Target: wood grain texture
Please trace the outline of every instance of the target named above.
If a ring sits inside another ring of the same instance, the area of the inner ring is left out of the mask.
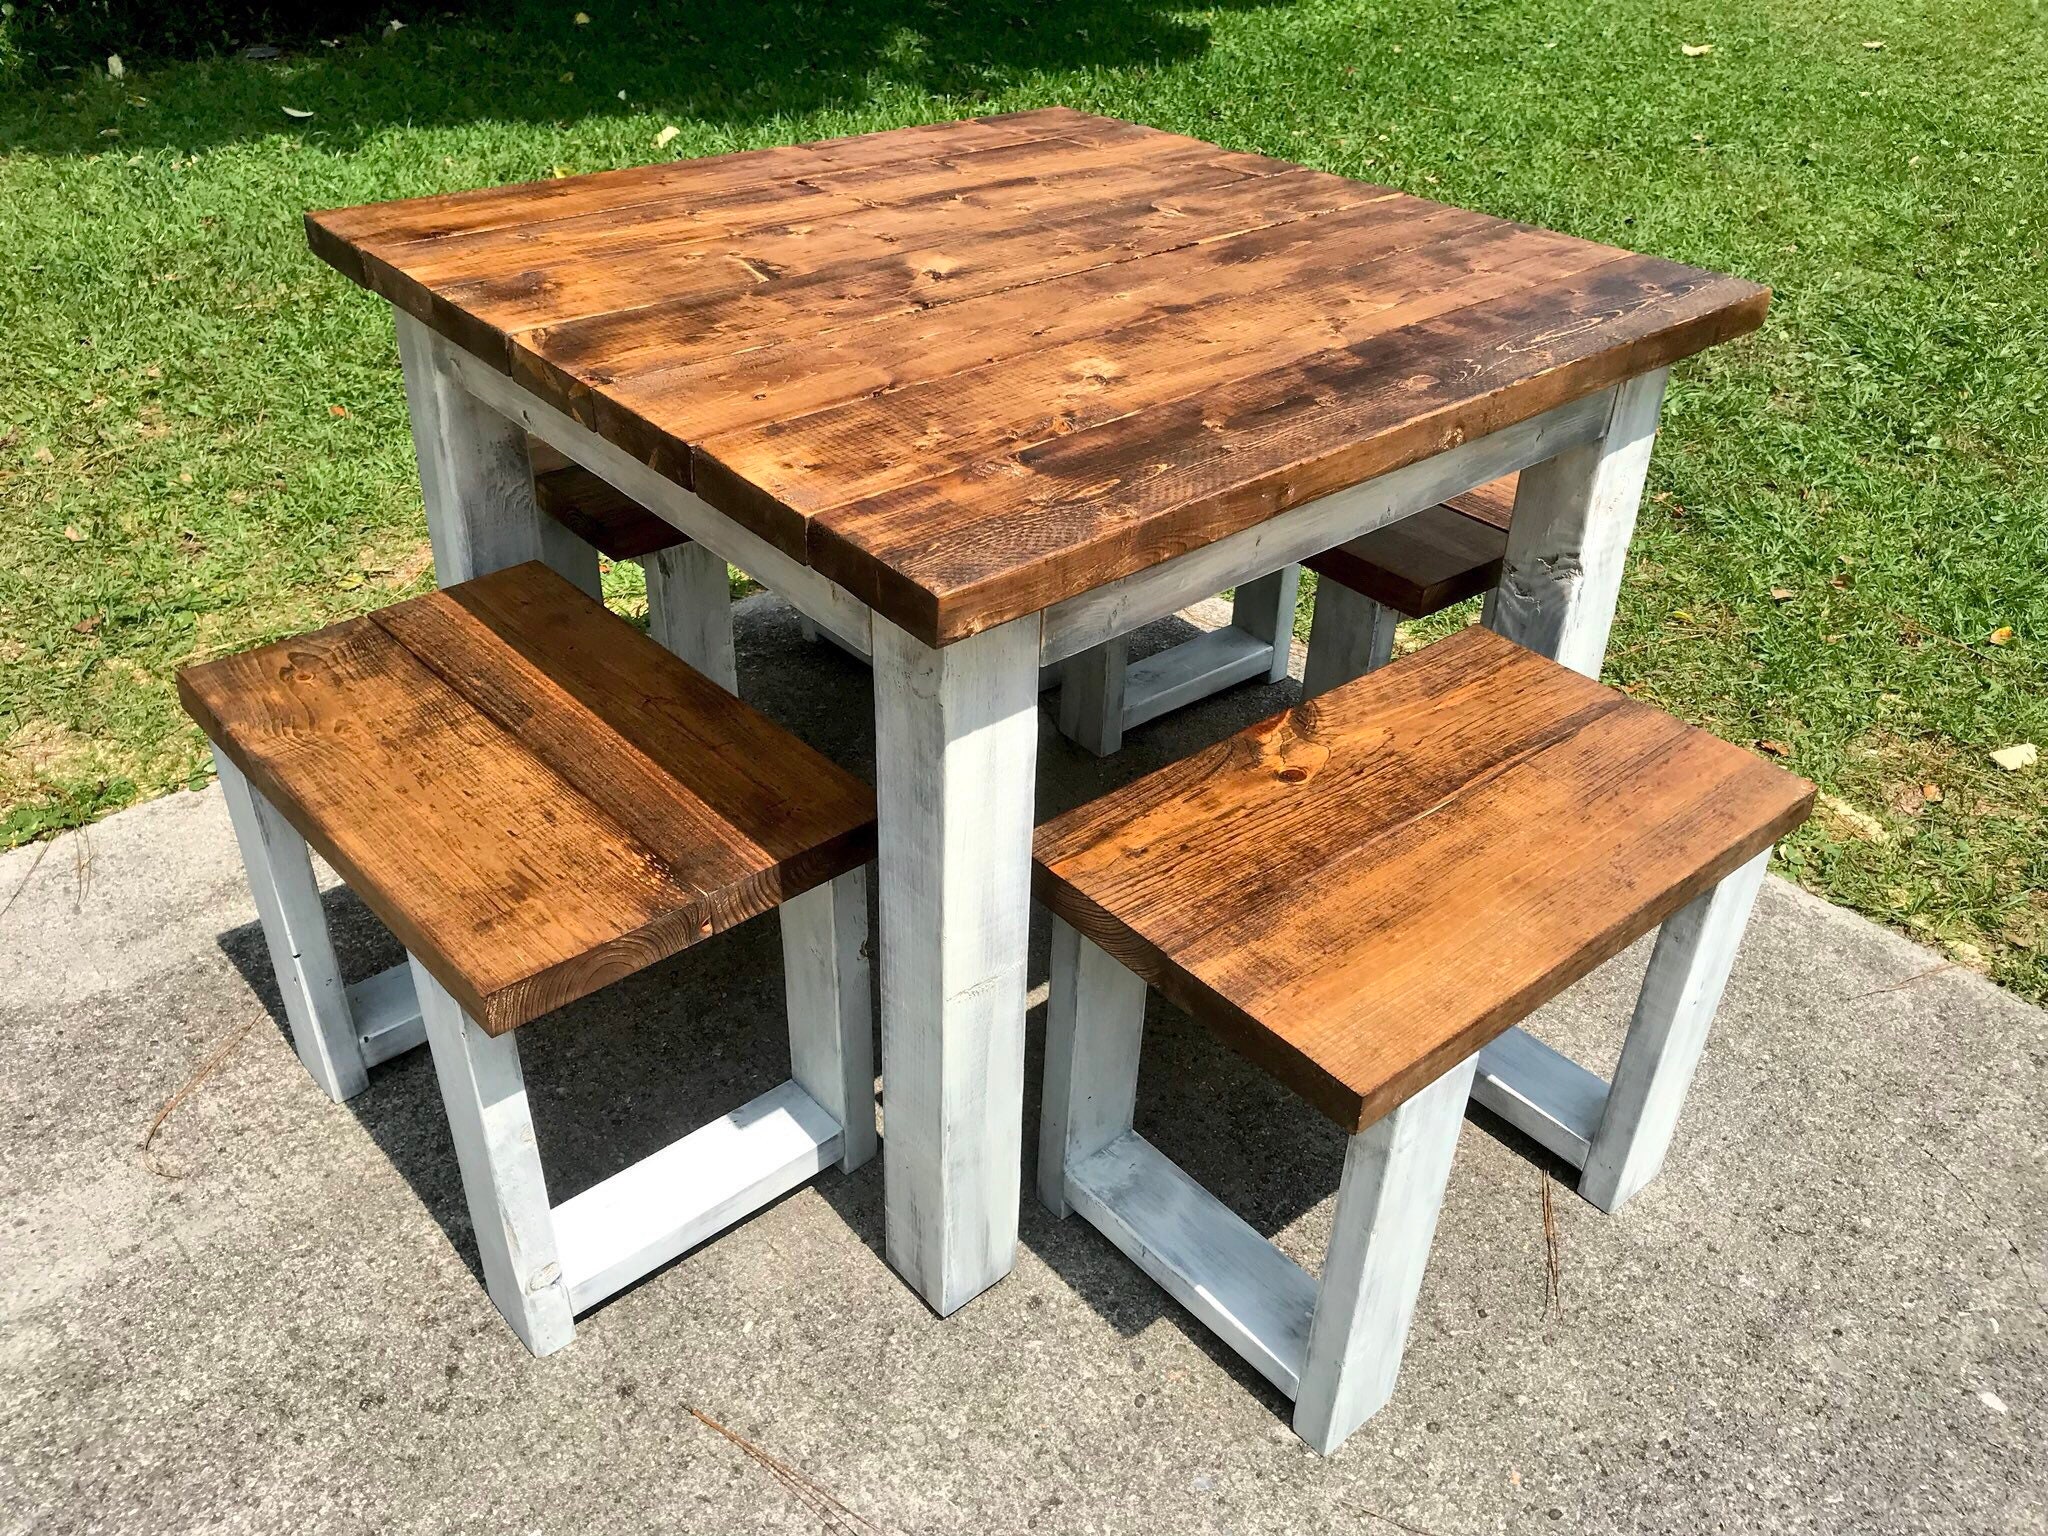
[[[1281,511],[1662,366],[1759,325],[1770,295],[1755,285],[1111,119],[1053,109],[308,216],[312,248],[346,273],[930,644],[948,644],[1241,530]]]
[[[1511,475],[1306,560],[1305,564],[1326,583],[1335,582],[1413,619],[1426,616],[1490,590],[1499,579],[1518,475]]]
[[[1036,837],[1035,893],[1054,912],[1355,1133],[1771,844],[1809,810],[1813,787],[1733,747],[1474,627],[1041,826]]]
[[[536,498],[541,510],[612,561],[636,560],[688,543],[687,536],[594,473],[578,465],[539,438],[529,435],[529,452],[533,467]]]
[[[857,781],[537,564],[521,565],[304,636],[184,670],[179,694],[200,726],[486,1030],[500,1034],[862,864],[874,855],[873,794]]]

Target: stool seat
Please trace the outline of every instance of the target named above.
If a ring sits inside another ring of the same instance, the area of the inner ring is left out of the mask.
[[[614,562],[641,559],[689,543],[685,534],[539,438],[529,435],[528,448],[534,475],[536,498],[540,510]]]
[[[873,791],[539,565],[529,562],[310,634],[184,670],[180,697],[210,738],[489,1034],[499,1035],[864,864],[875,850]]]
[[[1333,581],[1409,617],[1419,619],[1486,592],[1499,582],[1519,475],[1511,474],[1303,561],[1325,581]]]
[[[1355,1134],[1766,849],[1807,813],[1814,787],[1726,743],[1475,627],[1044,824],[1036,834],[1035,894],[1057,916]]]

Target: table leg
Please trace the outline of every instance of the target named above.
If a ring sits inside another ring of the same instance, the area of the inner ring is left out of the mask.
[[[1661,369],[1617,385],[1606,431],[1600,438],[1525,469],[1521,474],[1501,580],[1486,604],[1485,622],[1500,634],[1588,676],[1599,677],[1657,426],[1668,370]]]
[[[411,427],[417,451],[426,515],[439,584],[444,586],[537,558],[593,596],[599,595],[597,552],[542,513],[537,504],[525,430],[470,393],[444,359],[449,343],[407,313],[394,310]]]
[[[889,1261],[941,1316],[951,1314],[1014,1266],[1019,1204],[1030,854],[1038,724],[1038,620],[1025,618],[935,650],[877,616],[873,624],[877,731],[884,1155]]]

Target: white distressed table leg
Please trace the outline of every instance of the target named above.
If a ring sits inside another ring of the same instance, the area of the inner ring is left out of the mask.
[[[868,933],[866,869],[861,867],[787,901],[779,909],[783,949],[793,1080],[840,1123],[842,1171],[851,1172],[870,1160],[876,1149],[873,1052],[873,1012],[867,944]]]
[[[1265,678],[1270,684],[1288,677],[1301,571],[1300,565],[1289,565],[1267,575],[1239,584],[1234,593],[1232,626],[1272,645],[1272,654]]]
[[[1400,613],[1332,579],[1318,580],[1301,695],[1305,700],[1336,688],[1386,664],[1392,657]]]
[[[1038,620],[1020,619],[939,649],[927,647],[877,615],[874,622],[887,1247],[891,1263],[940,1315],[948,1315],[1014,1267],[1019,1198],[1030,853],[1037,740]]]
[[[1060,919],[1054,919],[1037,1181],[1041,1202],[1063,1219],[1071,1211],[1066,1190],[1066,1169],[1086,1159],[1132,1129],[1146,996],[1144,981]]]
[[[733,694],[738,690],[730,579],[725,560],[695,541],[655,552],[641,560],[647,581],[649,632],[656,641]]]
[[[411,965],[490,1298],[531,1352],[543,1356],[570,1344],[574,1335],[570,1293],[558,1256],[555,1229],[513,1034],[489,1036],[414,958]]]
[[[1058,707],[1058,723],[1061,734],[1096,756],[1110,756],[1121,749],[1127,670],[1127,639],[1119,635],[1066,660],[1062,669]]]
[[[1317,1451],[1328,1455],[1391,1397],[1417,1301],[1474,1074],[1476,1056],[1468,1058],[1350,1141],[1293,1418],[1294,1429]]]
[[[1660,369],[1625,382],[1613,389],[1613,404],[1603,437],[1522,470],[1501,579],[1485,606],[1485,622],[1500,634],[1588,676],[1599,677],[1658,423],[1668,370]]]
[[[529,560],[541,559],[588,593],[597,589],[596,551],[545,516],[538,508],[525,429],[495,411],[467,390],[445,357],[452,344],[406,313],[394,310],[409,415],[418,459],[426,515],[439,585],[446,586]]]
[[[296,1053],[320,1089],[337,1102],[354,1096],[367,1088],[367,1069],[331,940],[307,845],[278,811],[249,782],[239,769],[216,747],[213,756],[284,1005]]]
[[[1584,1197],[1604,1211],[1613,1212],[1653,1179],[1661,1168],[1769,860],[1768,849],[1669,918],[1661,928],[1578,1187]]]

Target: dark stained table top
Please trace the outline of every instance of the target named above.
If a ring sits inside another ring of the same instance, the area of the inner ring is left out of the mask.
[[[948,642],[1086,591],[1274,515],[1757,328],[1770,295],[1758,285],[1114,120],[1058,108],[308,215],[314,252],[933,644]]]

